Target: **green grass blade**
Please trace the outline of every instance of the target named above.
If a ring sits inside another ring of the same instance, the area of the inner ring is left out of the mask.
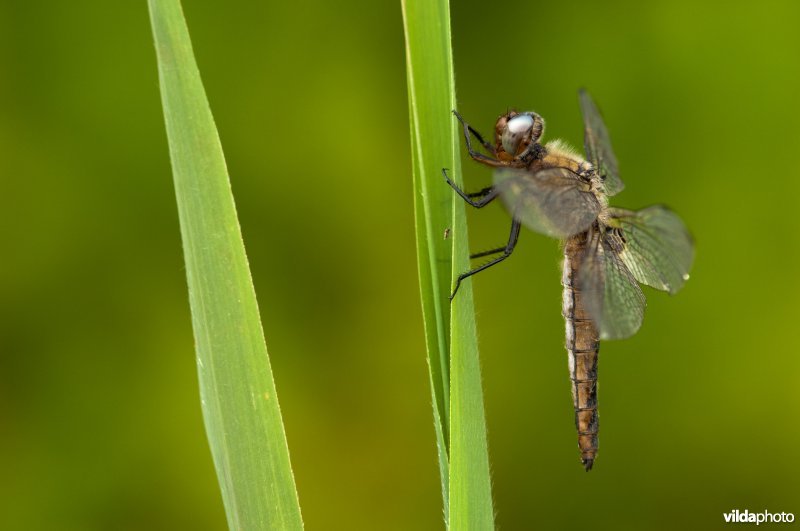
[[[202,407],[209,441],[223,497],[230,529],[261,530],[265,529],[296,530],[303,526],[287,445],[256,300],[221,145],[196,64],[179,0],[148,0],[157,54],[161,93],[180,220],[196,348]]]
[[[494,529],[494,515],[491,492],[491,484],[479,357],[471,285],[468,280],[460,289],[453,306],[451,321],[451,413],[450,466],[450,528],[454,530]],[[469,267],[465,214],[463,206],[459,206],[454,211],[453,234],[461,234],[462,243],[455,246],[453,262],[457,273],[467,271]]]
[[[449,355],[449,330],[450,306],[446,303],[450,280],[450,241],[444,240],[444,231],[450,227],[452,215],[452,201],[447,192],[436,179],[443,164],[455,170],[453,152],[453,131],[448,116],[453,104],[452,70],[449,60],[449,38],[425,23],[425,19],[440,21],[448,17],[447,2],[433,1],[404,0],[402,4],[406,39],[406,52],[414,189],[414,199],[418,265],[435,428],[445,520],[449,522]],[[435,47],[436,53],[426,53],[431,45]]]
[[[438,451],[446,519],[451,529],[489,529],[493,527],[493,514],[484,411],[471,285],[469,281],[463,285],[452,308],[448,301],[454,271],[461,272],[469,268],[467,231],[463,201],[457,201],[441,175],[441,167],[449,167],[455,180],[460,181],[460,170],[457,122],[450,112],[455,106],[448,0],[402,0],[405,25],[418,261]],[[444,235],[448,228],[451,236],[448,240]]]

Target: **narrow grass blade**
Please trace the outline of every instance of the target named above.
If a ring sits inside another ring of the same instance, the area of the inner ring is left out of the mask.
[[[202,407],[208,437],[220,484],[230,529],[262,530],[266,529],[295,530],[303,526],[287,445],[254,291],[221,146],[197,67],[179,0],[148,0],[157,55],[162,99],[180,219],[196,348]]]
[[[418,261],[437,443],[446,521],[451,529],[489,529],[493,527],[493,514],[483,402],[471,286],[469,281],[464,285],[451,309],[448,299],[454,271],[460,272],[469,269],[468,240],[463,202],[454,202],[454,195],[442,178],[441,167],[448,167],[458,182],[460,178],[456,119],[449,113],[455,106],[448,0],[402,0],[406,45]]]

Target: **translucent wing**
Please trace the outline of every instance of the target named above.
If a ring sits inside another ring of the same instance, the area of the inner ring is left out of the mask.
[[[624,189],[624,183],[619,179],[618,165],[611,144],[608,132],[601,115],[591,96],[585,89],[580,89],[579,94],[580,105],[583,117],[585,130],[585,149],[587,157],[596,169],[600,177],[604,182],[607,195],[612,197]]]
[[[581,232],[587,229],[597,217],[600,210],[600,204],[590,188],[590,184],[574,173],[564,168],[551,168],[535,172],[519,169],[502,168],[495,171],[494,182],[505,204],[514,217],[534,231],[558,238],[564,238]]]
[[[619,225],[625,244],[620,256],[627,267],[638,281],[654,288],[674,294],[680,289],[688,278],[694,255],[693,241],[685,226],[679,217],[664,206],[656,205],[635,212],[618,209],[610,209],[611,219],[610,224]]]
[[[611,231],[602,234],[595,228],[589,232],[585,253],[578,272],[578,284],[584,299],[585,306],[597,325],[602,339],[620,339],[628,337],[636,333],[641,325],[646,303],[645,298],[636,280],[620,257],[620,252],[625,245],[618,233]]]

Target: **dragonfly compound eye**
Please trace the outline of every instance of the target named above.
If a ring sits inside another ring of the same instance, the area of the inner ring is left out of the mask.
[[[532,139],[532,132],[534,124],[534,118],[528,114],[519,114],[510,119],[503,130],[501,138],[503,149],[509,154],[513,156],[518,156],[522,154],[526,151]]]

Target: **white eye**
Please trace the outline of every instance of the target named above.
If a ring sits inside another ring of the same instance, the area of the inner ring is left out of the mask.
[[[526,139],[530,139],[531,133],[534,123],[533,117],[529,115],[517,115],[507,122],[506,126],[502,134],[502,141],[503,149],[512,156],[516,156],[522,141]]]
[[[520,134],[524,133],[532,128],[534,122],[533,118],[529,115],[517,115],[508,122],[507,125],[509,131],[514,134]]]

